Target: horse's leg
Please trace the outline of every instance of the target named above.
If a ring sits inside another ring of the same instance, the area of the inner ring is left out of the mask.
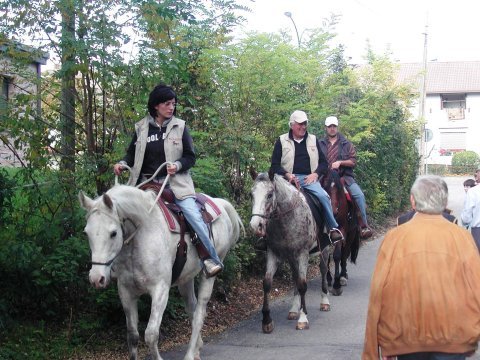
[[[328,285],[328,289],[330,289],[331,290],[333,278],[330,271],[330,263],[332,260],[330,255],[328,255],[328,258],[326,266],[326,277]]]
[[[331,290],[332,295],[336,296],[340,296],[341,295],[343,291],[340,282],[340,264],[342,253],[342,244],[341,242],[337,242],[334,246],[333,259],[335,264],[335,268],[334,281],[333,286]]]
[[[127,333],[127,341],[129,352],[129,360],[137,360],[138,350],[139,334],[137,324],[138,326],[138,309],[137,304],[138,296],[132,294],[126,286],[124,286],[120,281],[118,284],[118,291],[124,311],[126,317]]]
[[[187,351],[184,360],[192,360],[199,359],[199,353],[200,349],[198,347],[202,340],[199,340],[202,327],[203,327],[204,319],[206,315],[206,310],[207,304],[210,299],[212,294],[215,277],[207,279],[204,274],[202,274],[198,292],[198,302],[196,306],[193,314],[192,327],[192,332]]]
[[[342,252],[342,256],[340,264],[340,277],[339,281],[341,286],[346,286],[348,282],[347,265],[347,259],[349,255],[349,252],[345,247]]]
[[[294,296],[293,298],[291,307],[289,311],[287,319],[290,320],[297,320],[298,318],[301,304],[300,301],[300,297],[297,286],[294,286]]]
[[[267,268],[263,283],[264,298],[262,310],[263,317],[262,322],[262,328],[263,332],[268,334],[272,332],[274,328],[274,322],[270,316],[269,301],[269,292],[270,294],[273,278],[273,277],[278,268],[279,262],[278,258],[269,250],[267,248],[267,263],[266,268]]]
[[[159,331],[164,311],[167,305],[170,285],[164,281],[160,281],[159,284],[150,291],[151,299],[151,311],[147,327],[145,331],[145,342],[149,349],[151,359],[156,360],[160,360],[162,359],[158,350]]]
[[[193,315],[197,305],[197,299],[195,295],[194,286],[194,281],[192,280],[184,284],[178,286],[179,291],[185,303],[185,309],[187,313],[192,324],[193,324]],[[203,341],[200,332],[196,345],[196,349],[194,353],[195,359],[200,359],[200,351],[203,346]]]
[[[297,275],[296,279],[296,283],[298,291],[300,295],[300,304],[301,302],[299,318],[297,322],[296,329],[299,330],[304,330],[309,329],[309,324],[307,316],[308,310],[307,312],[305,297],[307,289],[307,283],[306,278],[309,256],[308,251],[299,256],[298,261],[296,265],[299,268],[292,272]]]
[[[327,276],[329,273],[328,263],[330,262],[329,248],[327,246],[320,254],[320,271],[322,279],[322,289],[320,307],[320,311],[330,311],[330,305],[328,297],[328,286],[331,286],[327,282]]]

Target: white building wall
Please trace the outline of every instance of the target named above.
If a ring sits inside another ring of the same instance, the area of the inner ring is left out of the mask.
[[[480,139],[479,141],[480,133],[480,96],[479,92],[474,94],[468,94],[466,101],[466,108],[467,124],[468,128],[466,142],[467,150],[471,150],[475,152],[480,155]]]
[[[466,94],[466,108],[464,114],[464,119],[454,120],[450,120],[446,109],[442,109],[440,94],[430,94],[426,96],[425,107],[425,112],[426,128],[432,130],[433,135],[432,140],[426,143],[426,164],[443,164],[450,165],[453,154],[446,151],[445,147],[446,139],[452,144],[450,148],[455,148],[476,151],[480,156],[480,141],[477,140],[480,133],[480,94]]]

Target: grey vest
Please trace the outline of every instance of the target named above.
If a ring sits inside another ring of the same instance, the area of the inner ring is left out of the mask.
[[[289,132],[280,136],[280,140],[282,147],[282,152],[281,165],[287,172],[292,173],[294,164],[295,152],[295,147],[294,140],[289,138]],[[309,133],[306,141],[306,145],[307,149],[310,159],[311,173],[315,172],[318,166],[319,156],[317,147],[316,142],[316,136]]]
[[[173,117],[167,126],[164,142],[164,148],[166,161],[170,162],[174,162],[183,156],[183,145],[182,141],[185,124],[183,120]],[[128,185],[135,185],[139,178],[143,162],[147,142],[149,122],[152,116],[148,115],[134,125],[137,136],[137,140],[135,154],[134,165],[130,174]],[[194,185],[189,170],[177,173],[169,178],[169,184],[176,198],[181,200],[195,195]]]

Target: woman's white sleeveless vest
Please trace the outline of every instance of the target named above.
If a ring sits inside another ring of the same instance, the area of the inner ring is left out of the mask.
[[[289,137],[289,132],[280,136],[280,140],[282,148],[282,152],[281,165],[287,172],[292,173],[294,164],[295,152],[295,147],[294,140]],[[318,150],[316,143],[316,135],[308,134],[306,141],[306,145],[310,160],[311,173],[315,172],[318,166],[319,159],[319,155]]]
[[[174,162],[183,156],[183,144],[182,139],[186,121],[173,117],[167,125],[164,142],[164,148],[166,161],[170,162]],[[149,123],[152,116],[148,115],[134,125],[137,136],[137,140],[135,152],[134,166],[133,166],[128,183],[130,185],[135,185],[138,180],[142,166],[147,142]],[[181,200],[195,195],[195,191],[193,182],[189,169],[188,171],[176,173],[174,176],[170,176],[169,181],[170,186],[176,198]]]

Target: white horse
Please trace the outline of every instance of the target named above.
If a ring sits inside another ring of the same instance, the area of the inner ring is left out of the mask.
[[[180,234],[170,232],[166,219],[158,206],[153,206],[155,202],[155,194],[150,191],[143,191],[134,187],[122,185],[116,185],[102,196],[92,199],[80,192],[79,199],[81,206],[87,210],[87,223],[85,228],[92,254],[92,267],[89,273],[90,283],[97,288],[106,288],[113,277],[117,279],[118,291],[126,317],[129,359],[137,359],[139,335],[137,326],[138,320],[137,300],[143,294],[148,293],[151,297],[151,313],[145,333],[145,341],[148,346],[151,358],[157,360],[161,358],[158,348],[159,330],[171,286],[177,286],[185,302],[185,306],[192,323],[192,332],[185,360],[200,359],[200,350],[203,344],[201,331],[206,313],[206,307],[212,293],[215,277],[208,279],[202,274],[198,292],[198,304],[194,290],[194,278],[201,270],[201,264],[195,247],[186,233],[185,239],[188,245],[187,258],[184,269],[176,281],[172,284],[172,267],[175,261],[177,245],[180,239]],[[224,258],[229,250],[238,240],[243,227],[240,217],[234,208],[228,201],[221,199],[214,199],[215,203],[221,211],[221,215],[213,222],[213,236],[215,247],[220,258]]]

